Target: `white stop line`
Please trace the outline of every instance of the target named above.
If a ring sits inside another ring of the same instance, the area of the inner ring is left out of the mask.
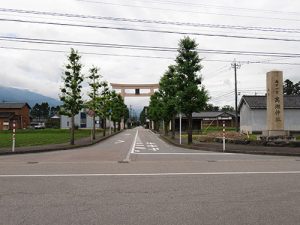
[[[99,177],[120,176],[191,176],[212,175],[262,175],[275,174],[273,175],[280,174],[300,174],[300,171],[251,171],[246,172],[248,171],[244,172],[210,172],[188,173],[149,173],[127,174],[21,174],[15,175],[17,174],[9,175],[0,175],[0,178],[4,178],[33,177]]]

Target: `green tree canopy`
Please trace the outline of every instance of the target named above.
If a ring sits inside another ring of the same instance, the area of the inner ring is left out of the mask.
[[[74,120],[74,116],[79,113],[83,106],[83,102],[81,94],[82,87],[81,83],[83,82],[83,76],[81,73],[82,65],[80,61],[81,56],[79,55],[78,51],[76,51],[72,48],[70,53],[68,57],[68,62],[65,66],[65,71],[62,77],[63,81],[63,86],[61,89],[60,99],[63,103],[60,109],[60,114],[65,115],[71,117],[71,133],[70,144],[74,146],[74,133],[75,127]]]
[[[221,109],[221,111],[228,112],[233,112],[234,110],[234,108],[232,106],[228,105],[224,105]]]
[[[93,115],[93,120],[92,137],[94,141],[95,139],[95,133],[96,135],[95,128],[95,119],[96,115],[99,110],[99,99],[100,95],[99,94],[99,90],[101,87],[101,82],[100,80],[101,76],[99,73],[99,71],[100,69],[94,66],[91,68],[90,68],[88,77],[89,81],[90,91],[88,94],[89,98],[89,100],[86,104],[88,108],[94,112]]]
[[[220,109],[220,107],[218,106],[216,106],[212,104],[207,104],[204,109],[204,111],[219,111]]]
[[[283,89],[283,93],[286,95],[300,95],[300,82],[294,84],[293,82],[288,79],[287,78],[284,82]]]
[[[181,39],[179,43],[178,54],[176,58],[177,66],[176,64],[178,89],[177,96],[177,107],[178,111],[186,115],[188,120],[188,144],[192,143],[192,113],[202,111],[205,107],[209,98],[207,92],[203,86],[201,86],[201,81],[202,79],[199,73],[202,68],[197,50],[197,45],[196,41],[188,37],[184,37],[186,38]]]
[[[176,75],[176,66],[172,65],[170,65],[167,70],[161,78],[159,84],[159,92],[163,102],[162,115],[163,118],[165,122],[165,133],[167,136],[168,132],[168,124],[171,119],[172,121],[172,138],[175,138],[175,119],[177,112],[177,107],[176,109],[177,101],[177,97],[176,99],[178,89],[178,85]]]
[[[162,119],[163,111],[163,103],[162,98],[159,92],[155,92],[150,98],[150,102],[148,112],[148,116],[151,121],[154,121],[155,126],[155,130],[158,131],[159,131],[159,124]]]

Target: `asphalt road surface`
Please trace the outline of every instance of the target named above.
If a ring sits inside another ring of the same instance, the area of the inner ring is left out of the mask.
[[[142,128],[127,130],[105,141],[90,147],[72,150],[19,155],[0,156],[0,225],[14,225],[18,224],[39,225],[69,224],[142,225],[154,224],[171,225],[197,224],[210,225],[241,225],[246,224],[281,225],[286,224],[295,225],[300,224],[300,157],[269,156],[210,152],[178,148],[165,143],[150,131]]]

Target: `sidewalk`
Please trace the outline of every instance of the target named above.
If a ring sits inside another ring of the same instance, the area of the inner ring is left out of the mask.
[[[232,153],[236,153],[259,154],[271,155],[294,156],[300,156],[300,148],[298,147],[294,147],[264,146],[260,146],[236,144],[230,144],[226,143],[226,152]],[[189,149],[202,150],[219,152],[223,152],[223,146],[221,143],[211,142],[201,142],[193,141],[194,143],[190,145],[187,144],[187,139],[182,139],[182,145],[179,144],[179,138],[173,139],[172,140],[170,136],[167,137],[163,135],[160,135],[161,139],[162,139],[169,143],[178,147],[187,148]]]
[[[75,140],[75,145],[71,145],[68,143],[57,144],[47,145],[37,146],[19,147],[15,149],[15,152],[12,152],[11,148],[0,148],[0,155],[17,154],[31,153],[44,152],[50,151],[67,150],[73,149],[90,146],[100,142],[109,138],[123,131],[124,130],[121,130],[106,136],[96,137],[96,140],[92,141],[91,142],[91,137],[82,138],[82,139]]]

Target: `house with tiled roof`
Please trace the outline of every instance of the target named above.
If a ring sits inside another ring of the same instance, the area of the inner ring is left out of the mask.
[[[1,102],[0,105],[0,130],[8,130],[13,128],[13,123],[15,122],[17,130],[18,129],[23,129],[27,128],[30,124],[30,106],[26,103],[5,102]]]
[[[239,105],[240,119],[240,128],[241,132],[247,132],[251,133],[255,132],[259,133],[267,129],[267,96],[258,96],[243,96],[240,101]],[[300,95],[294,96],[284,96],[284,123],[285,127],[284,127],[286,131],[295,132],[300,132]]]
[[[209,127],[221,127],[223,126],[223,122],[225,122],[226,127],[234,127],[235,125],[235,113],[233,112],[217,111],[203,111],[201,112],[195,112],[192,114],[193,122],[193,130],[197,131],[198,130],[202,130]],[[187,130],[188,126],[188,121],[185,115],[183,113],[182,115],[182,129],[183,131]],[[179,115],[176,116],[175,125],[175,129],[179,131]]]

